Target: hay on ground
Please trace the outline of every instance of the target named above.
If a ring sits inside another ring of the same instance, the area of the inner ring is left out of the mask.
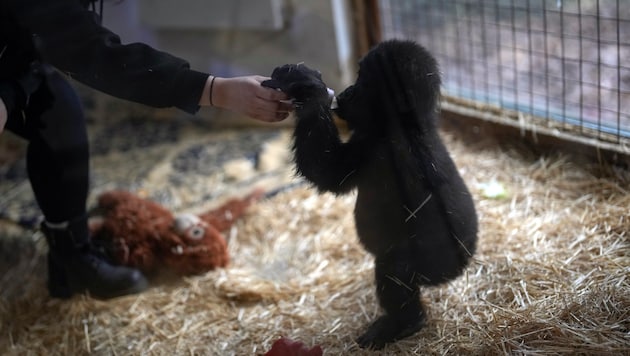
[[[622,171],[603,172],[573,161],[566,156],[535,157],[517,149],[493,144],[470,143],[446,133],[447,144],[474,196],[480,220],[479,251],[463,276],[449,284],[422,291],[428,309],[429,323],[422,331],[379,352],[360,350],[353,341],[379,313],[372,278],[373,260],[357,242],[352,214],[354,196],[318,195],[306,186],[289,190],[257,204],[230,232],[231,264],[228,268],[154,287],[146,293],[105,302],[78,296],[67,302],[47,298],[43,257],[35,252],[29,261],[21,261],[1,279],[2,287],[14,291],[0,300],[0,349],[4,355],[129,355],[262,355],[278,337],[286,336],[311,345],[320,344],[327,355],[549,354],[630,355],[630,263],[628,244],[630,194]],[[483,192],[488,182],[499,183],[506,193],[493,198]]]

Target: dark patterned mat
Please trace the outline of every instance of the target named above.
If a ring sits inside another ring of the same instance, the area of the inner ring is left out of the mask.
[[[122,189],[138,192],[174,210],[191,210],[200,209],[216,200],[244,194],[251,189],[260,186],[271,191],[296,182],[289,157],[289,133],[281,129],[250,128],[228,129],[213,128],[199,120],[175,119],[156,119],[140,117],[89,125],[91,144],[91,166],[90,179],[91,191],[88,207],[93,204],[94,198],[101,192],[112,189]],[[27,229],[35,228],[41,219],[41,214],[35,202],[26,173],[24,153],[24,143],[7,133],[0,136],[0,223],[12,223]]]

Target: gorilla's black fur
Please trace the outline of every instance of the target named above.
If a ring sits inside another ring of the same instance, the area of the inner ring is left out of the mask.
[[[310,181],[321,191],[329,191],[339,194],[358,188],[355,210],[356,229],[362,243],[375,257],[375,274],[378,298],[385,313],[373,323],[357,341],[362,347],[381,348],[387,343],[411,335],[423,327],[426,319],[420,296],[420,285],[435,285],[448,281],[460,275],[474,252],[477,238],[477,218],[472,198],[439,136],[436,126],[437,108],[441,83],[437,63],[428,51],[412,41],[390,40],[377,45],[361,60],[357,82],[339,94],[337,114],[353,128],[352,137],[345,143],[340,140],[337,129],[333,122],[326,87],[319,73],[302,65],[286,65],[275,69],[270,80],[262,85],[281,89],[295,99],[297,120],[294,136],[295,161],[298,173]]]

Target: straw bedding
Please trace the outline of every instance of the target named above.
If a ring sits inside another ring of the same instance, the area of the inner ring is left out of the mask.
[[[282,335],[310,345],[320,344],[327,355],[539,354],[630,355],[630,262],[628,238],[630,227],[628,176],[625,171],[579,163],[562,154],[540,157],[518,147],[482,140],[470,141],[446,131],[444,139],[474,196],[480,220],[478,255],[462,277],[444,286],[425,289],[422,296],[428,307],[428,325],[419,333],[377,352],[360,350],[353,341],[379,313],[372,278],[373,260],[357,242],[352,215],[354,196],[318,195],[306,185],[290,188],[260,202],[228,233],[232,264],[227,268],[191,278],[162,280],[146,293],[105,302],[78,296],[66,302],[47,298],[42,242],[35,233],[33,250],[25,250],[6,272],[0,286],[12,290],[0,299],[0,349],[3,355],[261,355]],[[484,189],[489,182],[501,185],[506,192],[495,197]]]

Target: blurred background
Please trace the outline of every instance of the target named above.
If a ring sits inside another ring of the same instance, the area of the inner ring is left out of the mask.
[[[462,99],[468,100],[466,110],[483,105],[481,117],[496,108],[502,112],[492,120],[521,128],[531,124],[569,140],[582,142],[587,138],[608,149],[618,150],[630,133],[630,67],[626,59],[630,54],[630,42],[622,35],[630,32],[630,10],[617,0],[530,0],[524,1],[502,0],[467,1],[463,0],[432,1],[422,0],[334,0],[330,1],[252,0],[229,1],[211,0],[128,0],[105,2],[104,22],[128,42],[143,41],[189,60],[194,68],[225,76],[253,74],[269,75],[276,65],[302,62],[321,71],[327,84],[338,92],[354,80],[357,60],[374,44],[389,38],[415,39],[434,53],[442,66],[446,109],[461,112]],[[206,110],[199,115],[209,115],[218,121],[230,113]],[[241,122],[230,117],[229,123]]]

